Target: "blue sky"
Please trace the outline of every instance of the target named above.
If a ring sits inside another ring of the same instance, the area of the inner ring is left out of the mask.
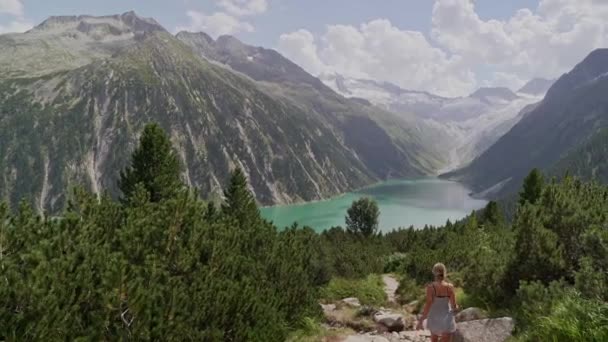
[[[409,89],[424,90],[447,96],[465,95],[481,86],[507,86],[515,90],[533,77],[555,78],[567,71],[594,49],[608,46],[608,0],[307,0],[36,0],[0,0],[0,32],[23,31],[53,15],[89,14],[94,15],[117,14],[133,10],[142,16],[155,18],[171,32],[181,29],[206,32],[215,37],[222,34],[231,34],[250,44],[274,48],[313,74],[338,73],[345,76],[389,81]]]
[[[348,24],[355,25],[378,18],[386,18],[402,29],[421,31],[428,35],[431,25],[432,0],[269,0],[268,11],[250,19],[255,28],[255,32],[234,34],[251,44],[266,46],[275,46],[280,34],[303,28],[315,33],[322,33],[327,24]],[[69,15],[88,14],[95,15],[118,14],[132,10],[145,17],[153,17],[172,32],[176,27],[186,25],[188,21],[187,10],[193,10],[210,13],[218,9],[217,1],[213,0],[93,0],[23,0],[24,17],[33,24],[39,23],[51,15]],[[481,17],[486,18],[504,19],[512,16],[515,11],[523,7],[534,8],[538,5],[538,0],[512,0],[508,1],[486,0],[477,0],[476,6]],[[0,14],[0,26],[8,24],[13,19],[11,15]]]

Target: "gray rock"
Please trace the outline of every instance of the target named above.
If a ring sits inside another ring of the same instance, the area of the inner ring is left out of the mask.
[[[421,330],[423,331],[403,331],[399,333],[400,337],[402,341],[420,342],[424,342],[430,339],[431,333],[430,335],[430,331],[426,330]]]
[[[405,326],[405,322],[403,316],[399,314],[388,312],[378,311],[374,316],[374,321],[379,324],[383,326],[390,332],[398,332],[404,330]]]
[[[342,341],[345,342],[390,342],[388,339],[382,336],[376,335],[365,334],[363,335],[352,335],[347,337]]]
[[[473,307],[464,310],[458,313],[455,317],[456,322],[464,322],[468,321],[485,319],[488,317],[485,311],[481,309]]]
[[[330,313],[336,310],[336,305],[334,304],[320,304],[324,313],[326,316]]]
[[[349,306],[354,307],[361,307],[361,304],[358,298],[350,297],[348,298],[342,299],[341,302]]]
[[[513,319],[508,317],[502,318],[477,320],[457,323],[457,331],[452,342],[503,342],[512,336],[515,324]]]

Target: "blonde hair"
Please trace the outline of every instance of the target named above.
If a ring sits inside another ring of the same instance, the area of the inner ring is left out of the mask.
[[[437,263],[433,266],[432,271],[433,274],[436,279],[445,280],[447,277],[447,270],[446,266],[442,263]]]

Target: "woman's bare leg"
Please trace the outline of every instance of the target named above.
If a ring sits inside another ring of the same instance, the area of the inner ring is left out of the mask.
[[[432,333],[431,338],[431,342],[439,342],[439,335],[433,335]]]
[[[447,334],[442,334],[441,336],[441,340],[439,341],[444,342],[452,342],[452,338],[453,334],[449,333]]]

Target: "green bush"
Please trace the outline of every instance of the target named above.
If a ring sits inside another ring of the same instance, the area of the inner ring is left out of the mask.
[[[406,304],[411,302],[415,300],[420,300],[425,294],[424,288],[417,284],[415,280],[406,275],[407,276],[402,276],[399,280],[399,286],[396,292],[398,297],[398,301],[402,304]]]
[[[386,303],[386,295],[384,291],[384,283],[381,276],[377,275],[369,275],[367,278],[359,279],[333,278],[321,291],[321,298],[326,301],[336,301],[350,297],[357,297],[363,305],[382,305]]]
[[[526,328],[536,320],[537,318],[547,314],[551,309],[552,303],[559,301],[567,295],[568,289],[567,285],[563,282],[553,282],[546,286],[539,281],[535,282],[527,282],[523,281],[520,285],[513,304],[515,308],[515,314],[520,328]]]
[[[587,300],[582,298],[577,294],[571,294],[555,302],[551,307],[549,311],[530,322],[528,330],[518,336],[517,340],[524,342],[541,341],[562,341],[575,342],[608,341],[608,303],[592,300]]]

